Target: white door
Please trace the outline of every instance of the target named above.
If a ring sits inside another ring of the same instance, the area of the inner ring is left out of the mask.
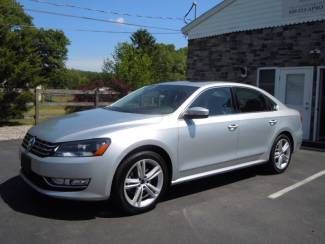
[[[313,83],[313,68],[284,68],[280,70],[280,78],[275,94],[276,97],[289,107],[297,110],[301,113],[303,120],[303,139],[308,140],[310,139],[310,132],[311,110],[312,91]]]

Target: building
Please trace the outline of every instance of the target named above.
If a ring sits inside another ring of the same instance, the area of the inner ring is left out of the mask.
[[[182,31],[188,38],[188,66],[187,75],[189,80],[217,80],[243,82],[256,85],[266,90],[287,105],[300,111],[303,118],[304,141],[325,142],[325,0],[225,0],[184,27]]]

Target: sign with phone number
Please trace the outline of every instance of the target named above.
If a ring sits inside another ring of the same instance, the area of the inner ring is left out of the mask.
[[[313,16],[324,15],[325,13],[325,0],[283,0],[283,13],[284,17],[294,17]]]

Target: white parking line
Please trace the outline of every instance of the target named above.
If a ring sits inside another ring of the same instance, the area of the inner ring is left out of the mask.
[[[281,190],[268,196],[268,198],[273,199],[279,198],[281,196],[297,188],[314,180],[324,175],[325,175],[325,170],[323,170],[301,181],[296,183],[297,184],[292,185]]]

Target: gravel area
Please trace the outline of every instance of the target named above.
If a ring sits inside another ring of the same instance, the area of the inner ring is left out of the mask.
[[[5,127],[0,127],[0,141],[9,140],[22,139],[30,128],[32,127],[30,126],[3,126]]]

